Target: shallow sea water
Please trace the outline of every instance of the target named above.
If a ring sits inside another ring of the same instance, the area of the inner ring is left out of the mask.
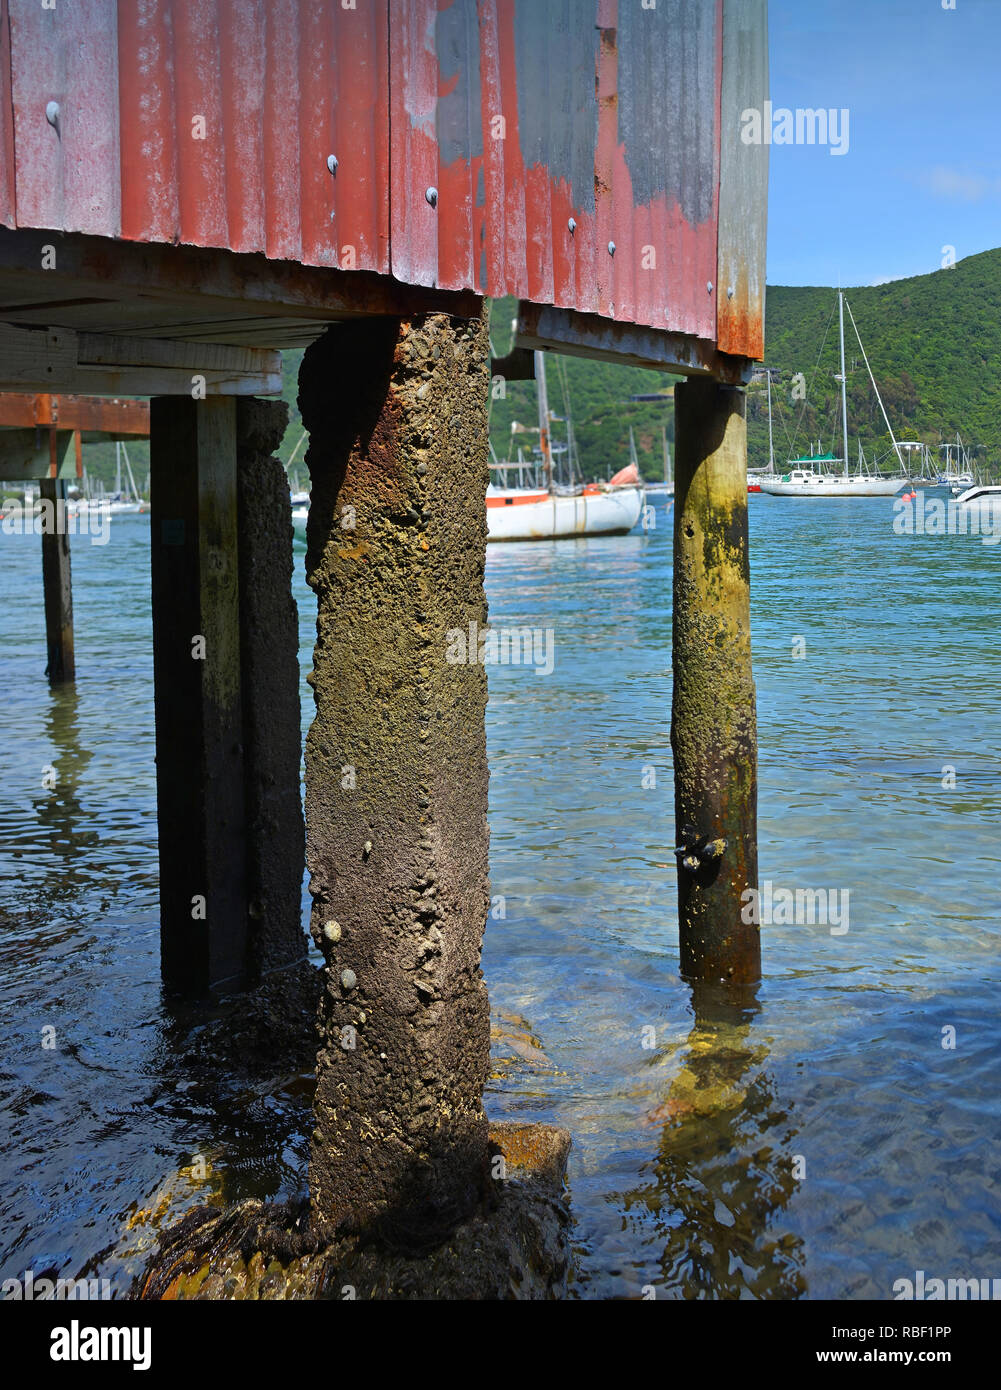
[[[569,1174],[581,1297],[586,1297],[890,1297],[900,1277],[993,1277],[1001,1268],[999,1034],[1001,887],[1001,671],[999,549],[971,537],[895,536],[887,499],[787,500],[751,497],[752,617],[760,744],[760,877],[779,888],[848,893],[848,931],[778,922],[763,927],[764,984],[741,1008],[693,995],[678,975],[670,745],[671,514],[659,500],[654,529],[627,537],[489,548],[487,586],[493,625],[553,629],[555,668],[548,676],[514,665],[489,668],[491,892],[504,903],[488,926],[483,957],[496,1027],[488,1112],[565,1124],[575,1137]],[[186,1019],[163,1004],[159,985],[148,522],[116,520],[108,547],[73,543],[78,679],[75,690],[47,690],[38,539],[0,536],[0,1018],[0,1110],[5,1138],[0,1170],[0,1273],[104,1277],[123,1295],[164,1213],[196,1199],[286,1195],[302,1184],[309,1129],[309,1078],[290,1075],[274,1088],[188,1082],[172,1050]],[[303,673],[309,668],[314,610],[298,552]]]

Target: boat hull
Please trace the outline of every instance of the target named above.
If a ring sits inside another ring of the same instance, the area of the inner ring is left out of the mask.
[[[644,501],[644,490],[632,486],[609,490],[585,490],[582,494],[564,496],[553,494],[530,492],[520,495],[514,491],[487,496],[488,542],[497,542],[573,538],[581,536],[627,534],[639,520]]]
[[[638,523],[645,498],[643,489],[626,487],[609,490],[597,489],[578,495],[563,496],[528,490],[487,495],[488,542],[574,538],[578,536],[627,534]],[[300,506],[292,509],[291,516],[296,539],[305,541],[308,507]]]
[[[773,496],[796,497],[826,497],[893,496],[905,486],[905,479],[882,479],[867,477],[831,478],[819,477],[815,481],[804,483],[762,478],[760,482],[761,491]]]

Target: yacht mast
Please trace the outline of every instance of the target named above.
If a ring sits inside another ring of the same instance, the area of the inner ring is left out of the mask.
[[[770,474],[774,472],[774,461],[772,419],[771,382],[770,370],[766,366],[768,411],[769,435],[769,461],[768,470]]]
[[[549,439],[549,414],[545,360],[543,351],[536,350],[534,354],[534,362],[537,387],[540,445],[544,474],[544,486],[549,489],[552,483],[552,463]]]
[[[844,299],[843,292],[839,290],[839,320],[842,405],[843,441],[844,475],[847,480],[849,474],[848,451],[847,397],[846,390],[846,377],[844,335]]]
[[[890,436],[902,473],[906,474],[902,453],[891,426],[863,344],[850,305],[848,305],[849,314],[874,392]]]

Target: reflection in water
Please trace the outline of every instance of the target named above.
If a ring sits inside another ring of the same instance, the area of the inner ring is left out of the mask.
[[[646,1246],[654,1247],[660,1276],[649,1281],[657,1294],[690,1298],[796,1298],[807,1293],[803,1241],[782,1227],[780,1218],[798,1186],[802,1168],[792,1147],[797,1132],[767,1070],[767,1042],[751,1029],[759,1008],[754,991],[699,985],[693,990],[694,1023],[685,1043],[687,1054],[654,1118],[663,1127],[657,1157],[649,1166],[651,1180],[623,1197],[625,1220]]]
[[[79,697],[74,683],[49,689],[43,728],[52,750],[50,762],[38,770],[39,789],[32,798],[32,806],[42,834],[35,836],[34,849],[44,847],[61,863],[58,878],[50,881],[58,893],[72,889],[82,876],[78,866],[87,863],[82,851],[98,844],[100,837],[96,829],[90,829],[80,801],[81,784],[93,753],[86,739],[81,736]]]

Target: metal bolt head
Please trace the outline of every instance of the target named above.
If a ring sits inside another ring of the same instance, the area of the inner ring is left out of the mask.
[[[330,173],[334,174],[338,167],[338,159],[334,154],[330,154],[327,158],[327,167]]]
[[[433,186],[429,186],[426,190],[425,195],[426,200],[430,205],[431,207],[435,207],[438,199],[438,192],[437,188]]]
[[[707,292],[711,294],[713,290],[713,281],[707,281],[706,288],[707,288]]]
[[[734,296],[735,292],[734,286],[728,286],[727,291],[727,298],[731,300]]]
[[[45,113],[47,121],[55,128],[58,124],[60,113],[60,105],[54,100],[50,100],[46,106]]]
[[[607,248],[609,255],[614,256],[616,248],[614,241],[609,240]]]
[[[575,231],[577,226],[576,221],[573,217],[570,217],[568,221],[568,229],[572,237]]]

